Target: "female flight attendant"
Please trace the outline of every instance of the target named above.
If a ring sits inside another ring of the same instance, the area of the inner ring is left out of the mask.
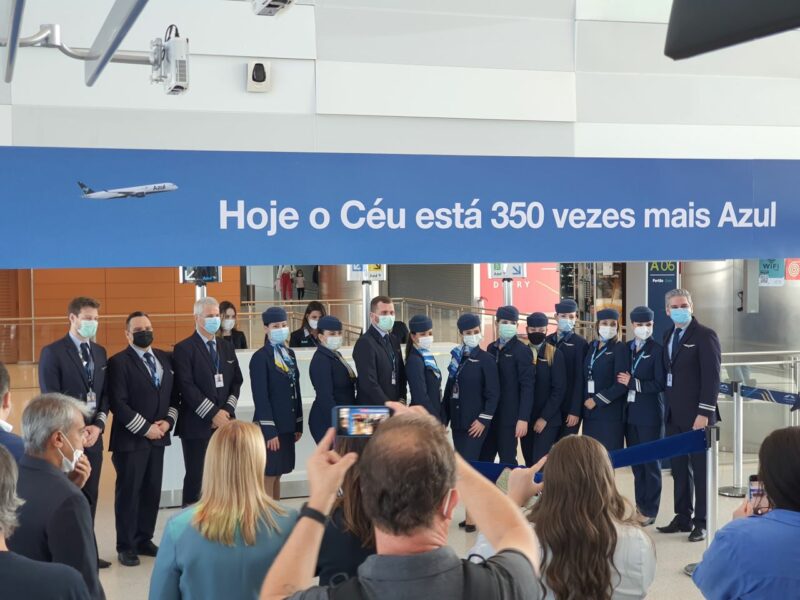
[[[221,327],[217,332],[217,337],[230,341],[233,345],[235,349],[247,349],[247,340],[245,334],[236,327],[237,323],[237,311],[235,306],[231,302],[226,300],[220,303],[219,308],[222,320]]]
[[[300,328],[292,332],[289,344],[291,348],[306,347],[315,347],[319,345],[318,337],[319,325],[319,320],[326,315],[325,309],[321,302],[317,301],[310,301],[306,307],[302,323]]]
[[[558,440],[562,422],[561,409],[567,385],[566,365],[563,353],[553,344],[546,340],[548,318],[544,313],[536,312],[528,316],[527,325],[528,345],[533,354],[533,361],[536,366],[534,392],[534,399],[529,432],[521,441],[522,452],[527,466],[531,467],[550,451],[553,444]]]
[[[337,317],[325,316],[319,320],[318,326],[320,343],[311,360],[310,367],[310,378],[316,394],[309,416],[309,430],[317,444],[332,425],[332,410],[337,405],[356,405],[356,376],[354,370],[338,351],[342,344],[342,323]]]
[[[474,461],[479,459],[480,453],[499,401],[500,387],[496,361],[490,354],[479,347],[481,336],[480,318],[476,314],[467,313],[459,317],[457,326],[462,336],[463,344],[454,348],[451,352],[452,359],[448,369],[449,375],[444,394],[443,409],[445,426],[449,423],[452,430],[455,449],[465,460]],[[468,514],[467,519],[458,525],[470,532],[476,531]]]
[[[604,309],[597,312],[597,327],[598,339],[590,343],[584,363],[585,389],[584,387],[583,433],[601,442],[608,451],[617,450],[623,447],[625,423],[624,416],[627,387],[618,381],[617,375],[629,371],[629,354],[626,345],[618,341],[619,312],[612,309]]]
[[[442,419],[441,386],[442,374],[430,349],[433,343],[432,319],[424,315],[414,315],[409,322],[409,329],[410,333],[406,348],[406,375],[410,391],[410,404],[424,406],[435,418]]]
[[[253,420],[260,425],[267,445],[267,463],[265,475],[266,492],[276,500],[280,500],[280,477],[292,471],[295,465],[295,445],[302,435],[303,421],[299,374],[294,352],[285,343],[289,333],[287,312],[281,307],[271,307],[262,313],[262,319],[268,339],[267,343],[252,356],[249,366],[252,392],[255,409]]]

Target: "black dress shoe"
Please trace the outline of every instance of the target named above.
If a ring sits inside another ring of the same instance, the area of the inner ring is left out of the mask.
[[[98,558],[98,568],[101,569],[109,568],[112,564],[110,562],[100,558]]]
[[[121,565],[129,567],[138,566],[140,562],[138,555],[132,551],[123,551],[118,553],[118,559]]]
[[[138,546],[138,554],[140,555],[153,557],[157,556],[158,548],[151,540],[145,543]]]
[[[691,532],[692,528],[691,524],[684,524],[676,517],[666,526],[656,527],[659,532],[668,534],[680,532]]]
[[[649,517],[643,516],[639,521],[640,526],[645,527],[647,527],[654,524],[655,522],[655,517]]]
[[[467,525],[466,520],[465,520],[458,523],[458,527],[462,529],[466,528]]]
[[[705,528],[695,527],[691,532],[688,538],[689,542],[696,542],[706,540],[707,532]]]
[[[465,532],[470,533],[474,533],[477,529],[476,525],[466,524],[464,530],[465,528]]]

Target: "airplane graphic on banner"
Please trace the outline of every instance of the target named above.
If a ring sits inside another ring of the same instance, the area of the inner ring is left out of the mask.
[[[96,191],[79,181],[78,184],[83,193],[82,197],[88,199],[102,200],[134,197],[141,198],[147,195],[151,194],[174,191],[179,187],[172,183],[161,183],[130,187]]]

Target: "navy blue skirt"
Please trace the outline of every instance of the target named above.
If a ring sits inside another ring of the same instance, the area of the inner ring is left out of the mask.
[[[279,434],[280,449],[274,452],[267,449],[267,463],[265,473],[266,476],[277,476],[287,474],[293,471],[295,467],[295,433]]]
[[[455,449],[462,458],[467,461],[478,461],[483,444],[488,432],[488,426],[479,438],[471,437],[467,430],[452,430],[453,440]]]

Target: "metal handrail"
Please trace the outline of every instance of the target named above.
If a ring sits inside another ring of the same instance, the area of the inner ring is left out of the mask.
[[[792,351],[788,350],[784,351],[783,350],[779,351],[762,351],[744,352],[740,351],[734,352],[722,352],[722,356],[772,356],[795,355],[800,355],[800,350]]]

